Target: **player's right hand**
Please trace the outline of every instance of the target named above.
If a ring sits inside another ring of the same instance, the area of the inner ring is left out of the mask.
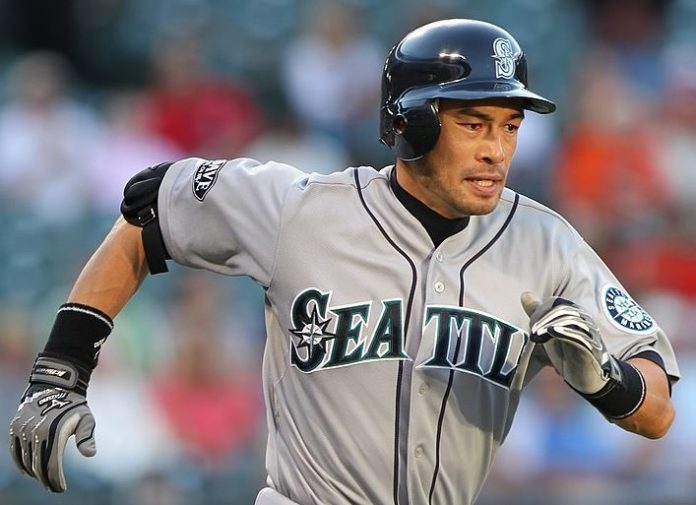
[[[94,437],[95,421],[84,395],[68,388],[46,383],[30,383],[23,397],[16,415],[11,422],[9,433],[9,448],[12,459],[22,473],[37,479],[51,492],[64,492],[67,488],[63,467],[63,458],[67,440],[74,434],[78,450],[85,456],[90,457],[96,455],[96,447]],[[35,364],[33,378],[38,367]]]
[[[595,394],[604,388],[609,381],[621,379],[621,372],[614,357],[608,352],[595,321],[586,311],[571,301],[556,297],[551,297],[542,303],[533,293],[527,292],[522,294],[521,301],[524,309],[530,317],[531,339],[534,343],[542,344],[553,366],[569,385],[583,394]]]

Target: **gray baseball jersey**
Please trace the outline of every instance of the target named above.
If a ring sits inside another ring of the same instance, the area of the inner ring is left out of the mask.
[[[250,159],[208,161],[194,158],[175,163],[164,178],[158,200],[162,232],[168,252],[177,263],[230,275],[248,275],[265,289],[267,338],[263,374],[268,429],[267,466],[269,486],[300,504],[470,504],[477,496],[497,450],[509,430],[523,386],[547,363],[543,349],[529,342],[529,320],[520,303],[520,293],[531,290],[543,298],[557,294],[578,303],[595,316],[611,353],[622,359],[650,349],[660,354],[670,376],[679,376],[671,345],[653,319],[630,298],[616,278],[566,221],[545,207],[506,188],[496,209],[488,215],[472,217],[467,227],[435,247],[424,229],[396,198],[389,185],[390,166],[379,171],[367,166],[328,175],[307,174],[281,163],[262,164]]]

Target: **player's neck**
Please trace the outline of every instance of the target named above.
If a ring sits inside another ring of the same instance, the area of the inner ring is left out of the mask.
[[[401,186],[397,180],[396,173],[396,166],[391,170],[390,181],[390,185],[394,194],[401,203],[421,224],[425,229],[436,247],[440,245],[445,239],[457,233],[462,230],[468,225],[469,217],[450,219],[441,215],[417,199]]]

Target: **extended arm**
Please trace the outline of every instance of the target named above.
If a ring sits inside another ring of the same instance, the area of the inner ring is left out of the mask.
[[[119,218],[103,242],[82,270],[69,296],[68,301],[74,303],[78,303],[96,308],[113,318],[117,315],[134,294],[147,274],[148,270],[141,238],[141,229],[126,222],[123,218]]]
[[[95,422],[86,400],[87,388],[92,371],[96,365],[100,348],[113,327],[112,319],[135,293],[148,271],[141,239],[141,230],[120,218],[84,268],[74,286],[67,303],[60,308],[50,336],[43,352],[39,354],[32,370],[29,383],[17,413],[10,426],[9,444],[11,456],[22,472],[37,479],[50,491],[61,492],[67,488],[62,466],[63,455],[67,439],[74,434],[79,451],[86,456],[93,456],[96,452],[94,437]]]
[[[164,246],[159,232],[156,207],[159,185],[170,164],[166,163],[145,170],[133,177],[126,186],[121,210],[125,218],[119,218],[103,242],[82,270],[65,304],[60,307],[44,350],[37,357],[16,415],[10,423],[9,444],[10,454],[20,471],[37,479],[51,492],[64,492],[67,487],[63,470],[63,454],[68,439],[74,435],[78,450],[85,456],[92,456],[97,452],[94,437],[95,422],[87,401],[87,389],[92,372],[97,364],[101,347],[113,328],[113,319],[136,292],[148,272],[166,271]],[[143,240],[155,245],[146,256]]]

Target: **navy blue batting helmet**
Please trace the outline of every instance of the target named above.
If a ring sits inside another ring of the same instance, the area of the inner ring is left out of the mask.
[[[380,128],[380,140],[394,151],[398,159],[417,160],[434,147],[439,136],[441,125],[437,108],[437,98],[466,100],[493,98],[521,98],[525,108],[540,113],[552,113],[556,107],[553,102],[528,90],[526,57],[516,40],[506,31],[495,25],[480,21],[464,19],[452,19],[433,22],[408,33],[388,54],[383,71]]]

